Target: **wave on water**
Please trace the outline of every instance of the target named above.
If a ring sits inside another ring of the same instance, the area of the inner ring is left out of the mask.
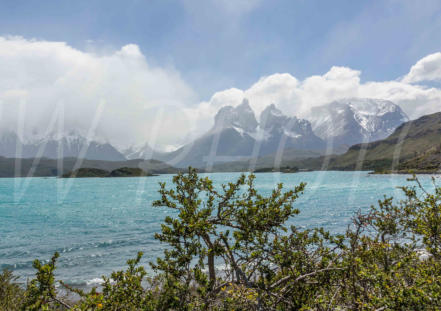
[[[86,281],[86,285],[88,286],[92,286],[101,285],[105,282],[104,281],[102,278],[92,278],[94,279],[88,280]]]
[[[136,256],[138,251],[144,251],[144,256],[141,263],[149,270],[148,261],[154,261],[156,257],[162,256],[165,245],[154,239],[154,232],[160,232],[164,217],[176,213],[165,208],[156,208],[151,205],[152,200],[159,198],[157,179],[146,179],[143,187],[146,195],[136,201],[130,189],[139,189],[138,179],[118,179],[108,183],[103,183],[96,180],[76,180],[76,186],[71,189],[62,203],[57,200],[57,179],[45,180],[35,178],[18,204],[14,196],[15,179],[0,179],[1,194],[0,199],[0,269],[8,268],[24,282],[35,277],[35,270],[31,265],[36,258],[46,264],[57,250],[61,255],[57,262],[56,278],[78,287],[98,287],[103,284],[102,275],[110,276],[112,272],[127,268],[126,261]],[[358,210],[367,209],[385,195],[399,198],[396,187],[408,184],[407,176],[373,176],[363,172],[311,172],[307,173],[277,175],[277,182],[283,182],[288,189],[302,181],[308,184],[305,194],[294,204],[302,212],[286,224],[295,225],[304,229],[321,225],[332,233],[343,233],[352,215]],[[275,174],[260,174],[256,180],[256,188],[262,195],[270,195],[275,185]],[[210,175],[216,187],[239,177],[241,173],[218,173]],[[421,183],[429,190],[433,188],[431,177],[422,176]],[[216,268],[221,274],[227,268],[219,264]],[[159,179],[169,183],[171,176],[165,175]]]

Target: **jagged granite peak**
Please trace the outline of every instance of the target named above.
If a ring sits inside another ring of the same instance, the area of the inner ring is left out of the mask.
[[[310,152],[324,150],[326,145],[323,140],[314,134],[310,123],[306,120],[286,116],[273,105],[267,107],[260,117],[260,124],[258,124],[253,111],[246,99],[237,107],[228,106],[222,107],[218,112],[215,118],[215,126],[208,132],[194,141],[169,154],[164,154],[158,159],[178,167],[184,167],[191,166],[203,168],[209,163],[230,162],[238,158],[254,158],[276,153],[279,149],[288,150],[302,150]]]
[[[288,117],[282,113],[279,109],[276,108],[275,104],[270,104],[263,110],[260,116],[260,123],[259,121],[260,128],[267,130],[271,129],[273,127],[282,127],[287,121]]]
[[[236,128],[243,131],[247,132],[251,132],[255,131],[258,125],[254,112],[251,108],[247,99],[244,99],[241,104],[236,107],[229,106],[225,106],[221,108],[218,112],[215,117],[215,124],[212,130],[218,131],[227,128]]]
[[[276,131],[280,134],[284,134],[288,136],[294,137],[298,137],[303,135],[310,136],[315,136],[311,124],[308,120],[303,119],[299,119],[295,116],[289,117],[283,114],[281,110],[276,107],[275,104],[271,104],[264,109],[260,116],[260,120],[259,127],[264,130],[271,132]]]
[[[312,108],[309,116],[314,132],[320,137],[337,145],[349,145],[382,139],[388,136],[400,125],[404,122],[408,121],[408,117],[399,106],[390,101],[386,100],[367,98],[348,98],[335,101],[322,106]]]

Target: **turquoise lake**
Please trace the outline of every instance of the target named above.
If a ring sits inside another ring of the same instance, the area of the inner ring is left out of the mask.
[[[170,187],[172,175],[162,175],[157,177],[129,178],[97,178],[74,179],[42,178],[8,178],[0,179],[0,269],[9,268],[24,281],[33,276],[32,261],[37,258],[46,262],[56,250],[60,253],[57,271],[57,277],[71,284],[82,286],[91,286],[103,275],[108,275],[114,270],[123,268],[127,259],[135,257],[138,251],[144,251],[143,263],[148,267],[148,262],[161,255],[163,247],[154,238],[154,233],[159,231],[160,225],[166,215],[172,213],[169,209],[150,206],[152,201],[158,198],[158,182],[165,181]],[[303,181],[307,183],[306,191],[296,203],[301,213],[290,221],[295,225],[305,227],[314,227],[321,226],[333,232],[344,232],[355,212],[359,210],[366,210],[385,195],[400,198],[402,193],[396,187],[404,185],[412,185],[407,181],[408,175],[370,175],[366,172],[306,172],[293,174],[267,173],[256,175],[256,188],[262,193],[268,193],[281,181],[286,188],[293,187]],[[241,174],[237,173],[214,173],[209,175],[217,185],[233,181]],[[434,189],[430,176],[420,176],[421,183],[429,189]]]

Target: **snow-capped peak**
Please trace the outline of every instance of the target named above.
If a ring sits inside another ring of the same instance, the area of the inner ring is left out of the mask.
[[[403,112],[399,106],[390,101],[386,100],[367,98],[347,98],[332,102],[328,104],[311,109],[309,116],[314,132],[323,139],[331,139],[336,143],[351,145],[351,144],[376,140],[384,138],[391,134],[395,128],[404,122],[408,121],[407,115]]]
[[[313,135],[311,125],[309,121],[303,119],[299,119],[295,116],[291,117],[284,115],[273,103],[265,108],[260,117],[260,127],[268,131],[277,131],[283,133],[287,136],[292,137],[299,137],[303,135]]]
[[[367,98],[349,98],[338,101],[339,103],[348,105],[353,111],[359,114],[368,115],[381,116],[387,113],[391,113],[401,111],[400,107],[388,100]]]

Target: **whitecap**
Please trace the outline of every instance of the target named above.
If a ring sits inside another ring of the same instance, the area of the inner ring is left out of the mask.
[[[85,281],[87,286],[96,285],[100,285],[104,283],[104,280],[101,278],[94,278],[90,280]]]

